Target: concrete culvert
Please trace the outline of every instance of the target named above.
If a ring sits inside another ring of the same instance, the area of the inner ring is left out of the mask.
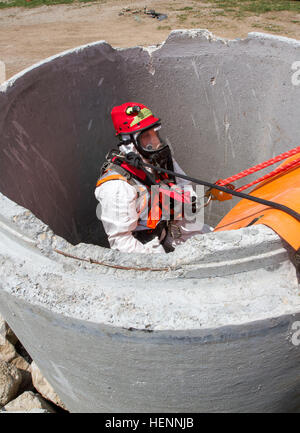
[[[105,154],[114,144],[110,113],[112,107],[127,100],[137,100],[148,104],[163,120],[165,133],[182,168],[192,176],[212,181],[229,176],[297,145],[299,136],[300,88],[292,84],[292,64],[299,59],[300,42],[285,38],[253,33],[243,40],[226,41],[215,37],[206,30],[172,31],[160,47],[115,49],[102,41],[68,51],[46,60],[16,75],[0,87],[0,263],[1,269],[0,311],[69,410],[85,412],[267,412],[300,411],[299,347],[300,301],[296,271],[280,238],[269,228],[259,225],[238,230],[196,236],[167,255],[124,254],[107,248],[107,242],[96,215],[94,188]],[[233,201],[211,206],[206,212],[206,222],[214,226],[232,205]]]

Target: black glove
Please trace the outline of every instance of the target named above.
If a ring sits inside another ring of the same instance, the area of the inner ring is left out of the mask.
[[[141,156],[133,152],[129,152],[126,156],[125,161],[136,168],[143,168],[143,162]]]

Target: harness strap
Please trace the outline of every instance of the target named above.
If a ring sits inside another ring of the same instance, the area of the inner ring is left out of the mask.
[[[121,175],[119,174],[115,175],[111,175],[106,177],[102,179],[99,179],[96,184],[96,187],[98,187],[104,183],[111,180],[122,180],[126,181],[128,180]]]
[[[112,164],[115,166],[119,167],[125,171],[130,175],[145,185],[149,187],[150,187],[157,184],[153,175],[146,170],[140,169],[137,168],[132,166],[126,162],[121,158],[119,158],[116,156],[112,158]]]
[[[169,215],[169,219],[173,220],[174,219],[182,215],[182,209],[180,209],[180,215],[178,213],[178,209],[176,210],[177,214],[175,216],[175,201],[183,203],[191,203],[190,194],[182,191],[169,191],[167,186],[171,187],[176,185],[168,177],[165,173],[158,180],[151,179],[152,176],[145,170],[139,169],[128,164],[122,159],[114,156],[111,162],[107,163],[102,171],[102,176],[110,171],[117,172],[118,174],[107,175],[103,178],[100,177],[96,185],[97,188],[104,183],[111,180],[123,180],[136,187],[135,179],[142,183],[147,189],[150,194],[149,203],[149,211],[147,221],[148,230],[155,230],[162,218],[163,210]],[[139,197],[144,193],[137,190],[137,196]],[[150,188],[155,185],[156,189],[150,192]]]
[[[122,180],[127,182],[131,185],[134,186],[136,185],[131,175],[128,171],[124,169],[120,166],[116,164],[112,163],[111,163],[106,166],[106,167],[103,173],[101,174],[107,173],[109,171],[113,171],[118,173],[119,174],[114,174],[104,177],[106,178],[101,179],[101,178],[97,181],[96,186],[97,187],[110,180]],[[140,194],[138,190],[138,198]]]
[[[140,237],[145,240],[146,243],[156,236],[161,234],[163,229],[166,226],[165,221],[163,224],[160,220],[161,216],[161,210],[159,206],[159,197],[156,193],[156,199],[151,208],[147,220],[147,227],[149,228],[144,230],[151,233],[142,235],[138,232],[134,235],[138,240]],[[102,175],[110,171],[115,171],[119,174],[112,174],[98,180],[96,184],[96,188],[108,181],[115,180],[123,180],[136,187],[136,184],[130,173],[120,166],[113,163],[109,163],[111,164],[107,165]],[[142,193],[137,190],[137,197],[139,198]]]

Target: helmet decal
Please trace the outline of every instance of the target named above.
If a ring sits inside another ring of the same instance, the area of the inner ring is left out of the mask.
[[[134,126],[142,120],[146,119],[146,118],[151,116],[153,115],[149,108],[144,108],[142,109],[141,109],[130,124],[130,127]]]

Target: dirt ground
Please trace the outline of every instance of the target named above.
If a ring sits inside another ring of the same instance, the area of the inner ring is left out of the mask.
[[[212,8],[208,2],[171,0],[167,1],[128,1],[112,0],[100,1],[92,3],[79,3],[67,5],[44,6],[33,8],[12,8],[0,9],[0,58],[6,65],[6,74],[7,78],[36,62],[67,49],[98,40],[105,40],[114,47],[128,47],[138,45],[146,46],[161,43],[173,29],[192,28],[205,28],[219,36],[231,39],[247,37],[248,32],[259,31],[300,39],[300,15],[288,11],[267,13],[237,18],[224,13],[224,11]],[[168,18],[161,21],[144,14],[144,6],[157,12],[168,14]]]

